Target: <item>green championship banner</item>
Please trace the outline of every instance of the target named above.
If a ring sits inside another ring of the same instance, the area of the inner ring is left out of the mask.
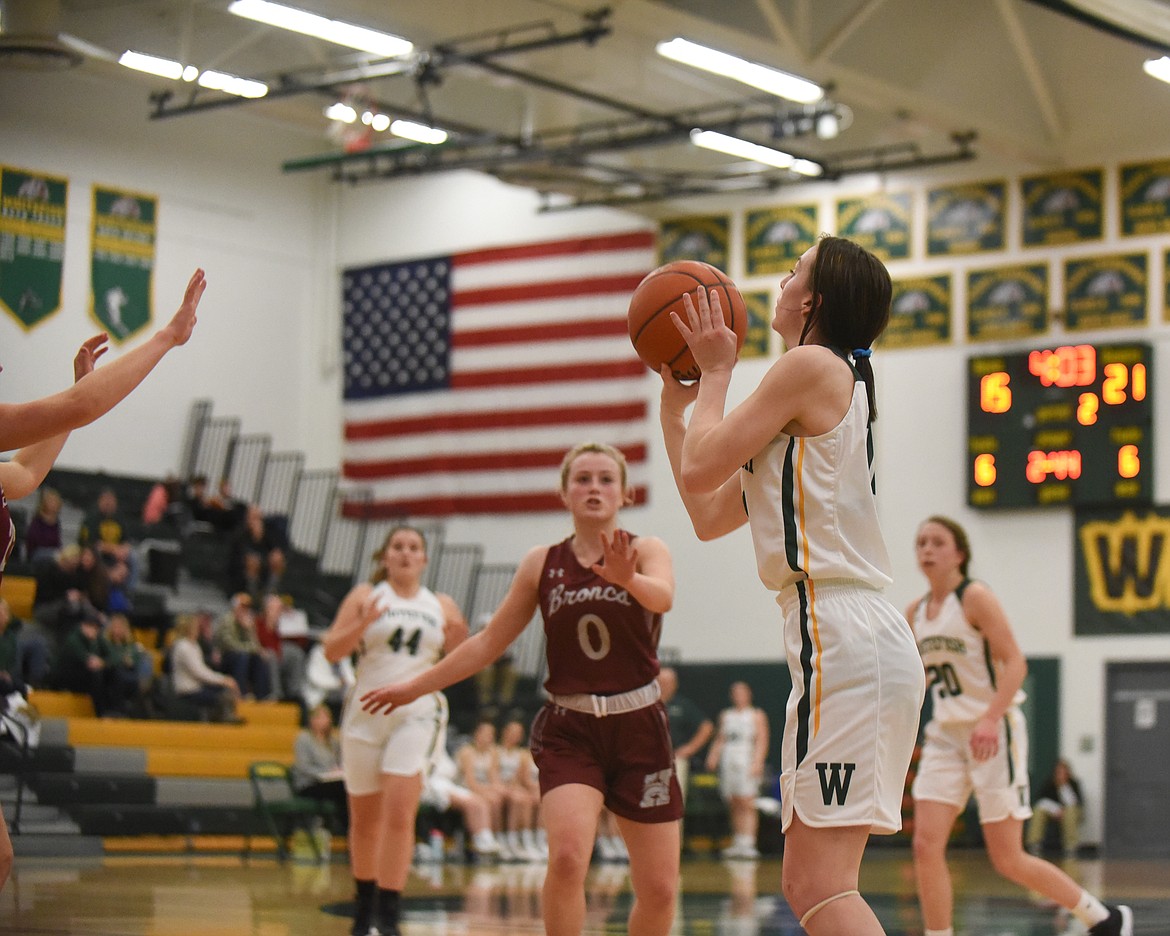
[[[1170,507],[1154,505],[1143,509],[1077,509],[1075,516],[1075,590],[1074,613],[1076,635],[1170,634]]]
[[[1170,323],[1170,250],[1163,253],[1163,319]]]
[[[729,229],[730,223],[728,215],[711,215],[707,216],[694,216],[664,220],[661,225],[659,236],[660,264],[681,260],[699,260],[715,266],[726,273],[729,260]]]
[[[1147,321],[1148,258],[1145,253],[1128,254],[1067,260],[1064,265],[1065,327],[1070,330],[1081,330],[1141,326]]]
[[[1170,160],[1127,165],[1121,166],[1119,187],[1120,205],[1120,229],[1122,235],[1145,235],[1170,232]]]
[[[930,190],[927,197],[927,254],[932,256],[966,254],[999,250],[1005,247],[1006,182],[994,181],[941,188]]]
[[[1048,268],[1046,264],[1030,264],[1009,266],[967,273],[967,334],[970,341],[1004,340],[1040,335],[1048,330]]]
[[[66,205],[68,183],[66,179],[0,165],[0,306],[27,331],[60,309],[62,286]]]
[[[746,272],[748,276],[786,273],[800,256],[815,243],[818,235],[817,208],[815,204],[779,206],[748,212],[746,216]]]
[[[884,261],[903,259],[910,257],[912,205],[911,194],[907,193],[879,193],[859,198],[838,200],[836,208],[836,231],[839,236],[851,239]]]
[[[123,342],[144,328],[152,319],[152,282],[156,234],[157,202],[156,197],[96,186],[93,190],[90,314],[117,343]]]
[[[772,330],[771,325],[774,315],[774,304],[771,293],[765,290],[742,292],[747,312],[747,330],[744,343],[739,355],[739,359],[760,358],[766,357],[770,354]]]
[[[898,280],[894,281],[889,324],[877,343],[882,349],[897,349],[946,344],[951,341],[952,304],[951,275],[946,275]]]
[[[1024,246],[1046,246],[1101,239],[1103,235],[1103,206],[1104,172],[1098,169],[1075,172],[1064,172],[1026,177],[1021,180],[1022,204],[1022,242]]]

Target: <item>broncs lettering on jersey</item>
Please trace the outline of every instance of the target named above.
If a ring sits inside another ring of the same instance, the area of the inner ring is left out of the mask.
[[[578,589],[568,589],[563,585],[559,585],[549,593],[549,615],[556,614],[562,607],[574,605],[589,601],[601,601],[615,603],[628,607],[632,605],[631,599],[627,591],[612,585],[583,587]]]

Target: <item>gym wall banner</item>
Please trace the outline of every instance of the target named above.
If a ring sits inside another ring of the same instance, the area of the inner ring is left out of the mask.
[[[1076,636],[1156,634],[1170,634],[1170,506],[1153,505],[1141,508],[1081,508],[1075,514],[1074,580],[1075,590],[1074,615]]]
[[[157,220],[157,197],[103,187],[95,185],[93,189],[90,314],[116,343],[122,343],[143,329],[152,321],[152,286]]]
[[[0,165],[0,306],[28,332],[58,310],[61,304],[66,209],[68,182],[65,178]]]

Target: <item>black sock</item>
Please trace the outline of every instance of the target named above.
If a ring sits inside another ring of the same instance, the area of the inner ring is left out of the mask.
[[[352,936],[366,936],[374,920],[375,900],[377,889],[375,880],[355,880],[356,890],[356,906],[353,926],[351,930]]]
[[[396,932],[398,920],[400,891],[384,889],[380,887],[377,890],[377,922],[382,932]]]

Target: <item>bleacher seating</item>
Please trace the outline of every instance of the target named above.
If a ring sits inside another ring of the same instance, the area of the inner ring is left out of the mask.
[[[21,762],[9,745],[0,744],[0,773],[19,773],[35,800],[17,836],[17,853],[40,826],[65,839],[95,839],[105,851],[229,850],[251,849],[270,850],[257,823],[247,778],[248,765],[258,760],[290,759],[302,712],[297,704],[241,701],[236,708],[242,725],[157,720],[97,719],[88,696],[35,689],[29,700],[42,719],[41,743]],[[210,400],[193,404],[179,477],[228,478],[237,494],[287,525],[290,546],[284,587],[315,628],[327,627],[347,591],[368,573],[370,556],[391,527],[408,519],[364,518],[359,505],[368,492],[341,489],[336,472],[306,470],[302,454],[273,452],[268,437],[240,435],[239,419],[212,416]],[[103,488],[113,488],[119,502],[119,514],[132,539],[164,542],[165,548],[143,547],[142,584],[134,596],[133,624],[137,638],[154,657],[156,675],[161,672],[165,637],[177,611],[226,607],[223,585],[229,537],[205,524],[166,523],[147,529],[137,518],[156,479],[54,468],[45,483],[57,489],[73,514],[89,512]],[[470,618],[492,611],[515,567],[484,564],[482,546],[447,542],[442,521],[410,521],[425,531],[429,550],[428,587],[454,595]],[[31,618],[36,580],[10,567],[2,589],[18,617]],[[528,645],[544,638],[538,627],[519,641],[517,659],[544,659]],[[538,672],[521,672],[522,681],[535,687]]]

